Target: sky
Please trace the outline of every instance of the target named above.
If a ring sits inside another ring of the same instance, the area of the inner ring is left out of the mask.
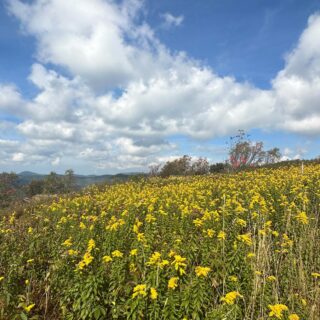
[[[252,141],[263,141],[265,148],[279,147],[284,159],[308,159],[320,156],[320,0],[223,0],[121,0],[1,0],[0,5],[0,171],[31,171],[42,173],[53,171],[61,173],[70,168],[80,174],[96,174],[147,171],[149,165],[158,164],[185,154],[195,157],[206,157],[212,163],[227,159],[229,137],[236,135],[239,129],[247,131]]]

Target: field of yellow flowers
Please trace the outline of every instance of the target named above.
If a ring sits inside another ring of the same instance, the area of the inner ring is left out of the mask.
[[[102,190],[93,187],[73,198],[63,198],[53,203],[32,208],[19,217],[14,213],[3,218],[0,223],[1,252],[0,257],[0,319],[60,319],[64,320],[99,319],[287,319],[320,319],[320,165],[308,165],[302,171],[300,167],[287,167],[279,169],[262,169],[232,174],[162,179],[154,178],[109,186]]]

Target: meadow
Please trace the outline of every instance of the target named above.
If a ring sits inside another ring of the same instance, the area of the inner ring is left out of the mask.
[[[260,169],[244,172],[217,175],[145,179],[98,188],[92,187],[72,198],[62,197],[55,202],[26,209],[23,214],[13,213],[2,218],[0,224],[0,319],[61,319],[65,320],[104,319],[226,319],[264,319],[315,320],[320,318],[320,224],[319,220],[320,190],[320,165],[306,165],[303,170],[296,165],[277,169]]]

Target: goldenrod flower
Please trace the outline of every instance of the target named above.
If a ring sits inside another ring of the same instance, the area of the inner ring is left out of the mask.
[[[238,218],[237,217],[236,222],[239,226],[241,226],[245,227],[247,225],[246,221],[240,218]]]
[[[218,239],[221,240],[225,240],[226,238],[226,233],[224,231],[220,231],[217,236]]]
[[[138,249],[132,249],[130,252],[130,256],[136,256],[138,252]]]
[[[307,303],[306,299],[301,298],[301,302],[304,307],[305,305],[306,307]]]
[[[247,245],[251,246],[252,244],[251,234],[250,233],[246,233],[248,234],[238,235],[237,238],[238,240],[246,244]]]
[[[111,255],[114,257],[118,257],[119,258],[123,257],[123,253],[121,251],[117,250],[113,251]]]
[[[70,249],[66,252],[68,252],[68,255],[73,256],[73,255],[77,255],[78,253],[78,251],[71,249]]]
[[[156,289],[152,287],[151,289],[150,287],[150,297],[152,300],[156,300],[158,296],[157,290]]]
[[[24,309],[26,312],[30,312],[32,308],[33,309],[35,305],[36,304],[31,304],[29,305],[24,307]]]
[[[282,313],[285,311],[288,311],[288,307],[286,305],[282,304],[276,304],[274,305],[268,305],[269,309],[271,310],[269,314],[270,317],[274,316],[275,317],[279,319],[282,319],[283,315]]]
[[[68,239],[64,241],[62,245],[68,247],[70,247],[72,244],[72,240],[71,242],[72,238],[73,237],[69,237]]]
[[[170,257],[174,257],[172,256],[176,255],[175,251],[171,250],[170,251],[168,255]]]
[[[95,241],[92,239],[90,239],[88,243],[88,246],[87,251],[90,252],[96,247]]]
[[[169,265],[169,261],[165,259],[163,259],[160,263],[159,265],[161,269],[164,267],[164,266]]]
[[[274,276],[269,276],[266,278],[268,279],[266,280],[271,282],[276,281],[276,277]]]
[[[203,225],[203,221],[200,219],[198,218],[193,220],[193,224],[197,227],[199,227]]]
[[[147,265],[158,265],[161,261],[161,253],[156,251],[151,255],[150,259],[149,257],[149,262],[148,260]]]
[[[145,220],[147,221],[145,222],[151,223],[157,220],[156,219],[152,214],[147,214]]]
[[[315,278],[320,278],[320,273],[314,272],[312,274],[311,272],[311,276]]]
[[[237,291],[233,291],[228,293],[224,296],[219,300],[229,305],[233,305],[234,304],[237,297],[244,297]]]
[[[298,213],[295,217],[295,219],[299,222],[303,224],[308,224],[309,222],[308,218],[305,212],[302,212]]]
[[[89,265],[93,260],[94,259],[90,252],[86,252],[84,255],[82,260],[78,263],[78,267],[80,270],[84,269],[84,267]]]
[[[170,264],[174,265],[176,271],[177,270],[180,274],[181,275],[185,274],[185,269],[184,269],[186,266],[186,262],[185,264],[186,259],[179,255],[175,255],[174,257],[174,261]]]
[[[86,225],[82,222],[80,222],[80,226],[79,224],[80,229],[86,229]]]
[[[178,277],[173,277],[169,279],[168,283],[168,287],[169,289],[173,289],[173,290],[179,285],[177,284],[179,279]]]
[[[146,241],[144,233],[137,233],[137,238],[138,242],[145,242]]]
[[[102,261],[103,259],[103,262],[107,263],[112,261],[112,257],[108,255],[104,255],[106,256],[103,256]]]
[[[215,233],[213,229],[207,229],[206,232],[208,237],[211,238],[213,237],[214,233]]]
[[[195,270],[197,277],[202,277],[200,276],[207,277],[208,273],[212,270],[210,269],[212,268],[206,267],[197,266],[195,269]]]
[[[135,286],[133,290],[133,293],[132,298],[134,298],[139,295],[143,296],[144,298],[147,294],[146,290],[146,286],[145,284],[141,284],[136,286]]]
[[[233,282],[237,282],[238,280],[239,279],[235,276],[229,276],[229,280]]]
[[[255,253],[251,252],[247,254],[247,257],[250,258],[254,258],[255,257]]]

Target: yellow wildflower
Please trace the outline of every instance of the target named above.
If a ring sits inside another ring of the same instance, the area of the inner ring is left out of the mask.
[[[138,249],[132,249],[130,252],[130,256],[136,256],[138,251]]]
[[[226,297],[223,297],[219,300],[229,305],[233,305],[234,304],[237,297],[242,297],[242,295],[237,291],[233,291],[228,293],[224,296]]]
[[[84,267],[89,265],[93,260],[93,257],[90,252],[86,252],[84,255],[82,260],[78,263],[78,267],[80,270],[84,269]]]
[[[238,280],[239,279],[235,276],[229,276],[229,280],[233,282],[237,282]]]
[[[271,282],[276,281],[276,277],[274,276],[268,276],[267,279],[267,281]]]
[[[161,261],[161,253],[156,251],[151,255],[150,259],[149,257],[149,262],[148,260],[147,265],[159,265]]]
[[[24,309],[26,312],[30,312],[32,308],[33,309],[35,305],[36,304],[31,304],[29,305],[24,307]]]
[[[80,222],[80,226],[79,224],[80,229],[86,229],[86,225],[82,222]]]
[[[315,278],[320,278],[320,273],[314,272],[312,274],[311,272],[311,276]]]
[[[212,268],[206,267],[197,266],[195,269],[195,270],[197,277],[202,277],[200,276],[207,277],[208,273],[212,270],[210,269]]]
[[[159,265],[161,269],[162,268],[167,265],[169,265],[169,261],[165,259],[163,259]]]
[[[133,293],[132,298],[134,298],[139,295],[143,296],[144,298],[147,294],[146,290],[146,286],[145,284],[141,284],[136,286],[135,286],[133,290]]]
[[[301,298],[301,302],[304,307],[305,305],[306,307],[307,303],[306,299]]]
[[[309,222],[308,218],[305,212],[302,212],[298,213],[295,217],[295,219],[299,222],[303,224],[308,224]]]
[[[87,251],[90,252],[96,247],[95,242],[93,239],[90,239],[88,243],[88,246]]]
[[[157,290],[156,289],[152,287],[151,289],[150,287],[150,297],[152,300],[156,300],[158,296]]]
[[[282,319],[283,315],[282,313],[285,311],[288,311],[288,307],[286,305],[282,304],[277,304],[273,305],[268,305],[268,306],[270,310],[269,317],[271,317],[273,316],[279,319]]]
[[[137,239],[139,242],[143,242],[146,241],[144,234],[145,233],[137,233]]]
[[[169,289],[173,289],[173,290],[179,285],[177,284],[179,279],[178,277],[173,277],[169,279],[168,283],[168,287]]]
[[[193,224],[197,227],[198,227],[202,226],[203,222],[201,219],[198,218],[193,220]]]
[[[238,235],[237,238],[238,240],[246,244],[247,245],[251,246],[252,244],[251,234],[250,233],[246,233],[248,234]]]
[[[103,259],[103,262],[107,263],[112,261],[112,257],[108,255],[104,255],[106,256],[103,256],[102,261]]]
[[[211,238],[213,237],[214,233],[215,233],[213,229],[207,229],[206,232],[208,237]]]
[[[221,240],[225,240],[226,238],[226,233],[224,231],[220,231],[217,236],[218,239]]]
[[[177,270],[180,274],[181,275],[185,274],[185,269],[184,269],[186,266],[186,262],[185,264],[186,259],[179,255],[175,255],[174,257],[174,261],[170,264],[174,265],[176,271]]]
[[[172,256],[176,255],[175,251],[171,250],[170,251],[168,255],[170,257],[174,257]]]
[[[69,237],[68,239],[64,241],[62,245],[67,246],[65,247],[70,247],[72,244],[72,240],[71,242],[72,238],[73,237]]]
[[[300,320],[300,317],[296,314],[290,314],[288,318],[290,320]]]
[[[77,255],[78,253],[78,251],[71,249],[70,249],[66,252],[68,252],[68,255],[73,256],[73,255]]]
[[[238,218],[237,217],[236,222],[239,226],[241,226],[245,227],[247,224],[245,220],[240,218]]]
[[[123,257],[123,253],[121,251],[117,250],[113,251],[111,255],[114,257],[118,257],[119,258]]]
[[[147,214],[145,220],[147,221],[145,222],[151,223],[157,220],[156,219],[152,214]]]

